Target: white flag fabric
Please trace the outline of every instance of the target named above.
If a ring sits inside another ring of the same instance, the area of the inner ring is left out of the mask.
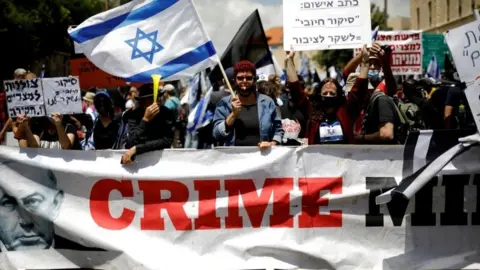
[[[430,60],[427,70],[427,74],[426,72],[427,77],[432,78],[439,79],[440,77],[440,68],[438,64],[437,60],[435,56],[432,56],[431,62]]]
[[[218,62],[215,49],[205,30],[192,0],[135,0],[129,3],[91,17],[77,27],[71,27],[68,31],[75,44],[76,50],[84,53],[86,57],[98,67],[108,73],[125,79],[130,82],[152,82],[151,75],[158,74],[162,76],[162,80],[169,81],[192,76],[198,72],[214,65]]]
[[[272,52],[271,55],[273,63],[259,68],[257,68],[257,75],[264,74],[269,76],[270,75],[278,75],[280,78],[283,74],[283,70],[276,59]]]

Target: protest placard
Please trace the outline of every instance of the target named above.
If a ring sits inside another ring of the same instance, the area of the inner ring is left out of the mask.
[[[392,51],[391,64],[392,71],[394,75],[421,75],[423,70],[422,59],[423,55],[422,34],[422,30],[410,30],[406,31],[379,31],[377,37],[376,41],[382,45],[389,45]],[[354,54],[360,53],[361,49],[354,49]]]
[[[80,86],[80,82],[78,77],[63,77],[58,78],[43,78],[43,88],[45,104],[46,113],[49,115],[54,112],[63,114],[82,113],[82,103]]]
[[[23,80],[14,80],[4,81],[4,87],[6,95],[7,105],[8,109],[8,113],[10,117],[16,117],[19,115],[25,115],[35,117],[45,116],[45,109],[44,105],[43,92],[40,79],[36,78],[35,79]]]
[[[283,0],[284,30],[284,48],[292,48],[297,51],[339,49],[355,48],[360,47],[364,44],[371,45],[371,37],[370,0],[349,0],[309,1]]]
[[[468,102],[469,106],[474,118],[477,129],[480,134],[480,81],[475,81],[475,83],[467,87],[464,92]]]
[[[78,77],[80,81],[80,85],[81,89],[98,88],[121,87],[127,86],[125,80],[121,78],[113,76],[103,71],[97,67],[90,61],[86,57],[79,58],[73,59],[70,62],[71,75]],[[130,84],[137,87],[141,86],[141,84],[135,83]]]
[[[471,82],[480,78],[480,39],[480,22],[478,20],[446,32],[444,35],[453,57],[460,79],[465,82]]]

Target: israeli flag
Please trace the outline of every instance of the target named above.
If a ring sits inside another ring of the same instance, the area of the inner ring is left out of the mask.
[[[372,32],[372,41],[376,41],[378,37],[379,27],[378,25]]]
[[[310,77],[309,60],[307,56],[306,55],[302,55],[301,60],[300,68],[298,72],[304,79],[304,80],[308,81]]]
[[[209,124],[213,119],[213,112],[206,111],[207,109],[213,89],[210,82],[205,73],[202,72],[201,80],[201,84],[202,88],[205,87],[209,87],[203,89],[208,89],[208,91],[202,99],[197,103],[195,107],[190,114],[188,118],[187,130],[192,133],[205,126]]]
[[[75,44],[76,51],[81,52],[98,67],[109,74],[123,78],[127,81],[147,83],[152,81],[151,74],[160,74],[163,81],[171,81],[186,77],[191,77],[200,71],[217,64],[219,60],[214,47],[204,28],[198,13],[192,0],[135,0],[129,3],[91,17],[75,28],[70,27],[68,31]]]
[[[439,79],[440,77],[440,68],[435,56],[434,54],[428,66],[427,70],[427,74],[426,74],[428,78],[432,78]]]

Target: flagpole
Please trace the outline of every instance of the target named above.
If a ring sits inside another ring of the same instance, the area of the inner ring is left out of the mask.
[[[235,97],[235,94],[233,90],[229,80],[227,76],[223,66],[217,54],[217,63],[218,61],[219,68],[222,74],[227,86],[230,91],[232,97]]]
[[[223,76],[229,90],[233,98],[235,96],[230,83],[226,74],[223,66],[219,57],[218,58],[218,54],[216,54],[215,57],[216,59]],[[193,0],[189,0],[194,8],[196,16],[201,23],[201,28],[204,34],[204,35],[208,37],[208,34],[205,29],[197,9],[195,3],[194,4]]]

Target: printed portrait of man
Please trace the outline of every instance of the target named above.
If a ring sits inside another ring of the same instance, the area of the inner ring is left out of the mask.
[[[47,249],[53,247],[55,242],[53,221],[57,218],[64,196],[62,191],[57,189],[57,181],[52,171],[13,162],[4,162],[0,164],[0,238],[2,251],[11,251],[33,249]]]

